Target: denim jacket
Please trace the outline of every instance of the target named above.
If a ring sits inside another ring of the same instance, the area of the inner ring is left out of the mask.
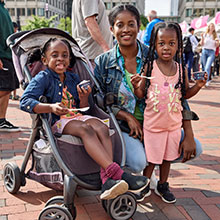
[[[95,62],[96,66],[94,70],[94,74],[103,92],[104,93],[113,92],[114,96],[114,103],[115,103],[112,107],[113,112],[116,116],[120,110],[124,110],[122,106],[117,105],[118,101],[118,94],[123,75],[122,71],[119,66],[117,62],[116,56],[116,52],[117,52],[116,48],[116,44],[112,49],[96,57]],[[188,104],[185,98],[182,104],[183,106],[183,118],[186,120],[193,120],[191,119],[197,120],[198,116],[194,114],[196,113],[191,112]],[[147,58],[149,50],[148,46],[145,45],[138,41],[139,42],[143,60],[142,62]]]
[[[71,93],[75,100],[77,105],[76,107],[79,107],[79,103],[80,101],[78,95],[78,93],[76,87],[80,80],[78,75],[74,73],[68,72],[65,73],[65,79],[64,83],[61,82],[58,74],[53,71],[49,69],[46,69],[46,70],[39,72],[31,81],[25,90],[20,101],[20,109],[27,112],[32,113],[34,114],[33,109],[36,105],[40,103],[39,101],[39,97],[43,95],[46,96],[47,100],[48,103],[52,103],[61,102],[63,93],[63,86],[67,86],[69,92]],[[52,114],[52,124],[53,124],[58,120],[61,118],[58,115]]]
[[[118,101],[118,94],[121,82],[123,77],[123,73],[120,67],[117,62],[116,54],[117,50],[116,48],[116,44],[112,49],[102,54],[95,59],[96,66],[94,70],[94,73],[97,80],[98,81],[101,88],[104,93],[113,92],[115,104],[112,107],[113,112],[116,116],[119,110],[124,110],[122,106],[117,105]],[[139,42],[141,52],[142,56],[142,62],[144,62],[148,53],[148,47],[143,44]]]

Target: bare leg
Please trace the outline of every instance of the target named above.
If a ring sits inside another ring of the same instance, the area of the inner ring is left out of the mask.
[[[164,160],[162,164],[160,166],[160,178],[159,183],[162,184],[166,182],[167,182],[170,170],[170,163],[171,165],[170,161],[168,161]]]
[[[0,91],[0,98],[1,98],[11,93],[11,91]]]
[[[143,175],[149,178],[151,178],[152,173],[155,167],[155,164],[151,163],[149,163],[149,164],[144,170]]]
[[[105,147],[103,145],[101,142],[92,126],[84,122],[80,121],[75,121],[73,120],[68,123],[64,128],[63,132],[64,134],[68,134],[79,137],[82,139],[85,148],[87,152],[101,167],[105,169],[111,164],[113,163],[112,158],[105,149],[106,147],[112,149],[112,145],[110,142],[110,145]]]
[[[6,95],[5,95],[1,97],[1,90],[0,95],[1,99],[0,97],[0,107],[1,105],[0,110],[0,118],[4,118],[6,117],[6,113],[8,105],[9,100],[10,92],[7,92]]]
[[[96,119],[90,119],[84,122],[86,123],[92,127],[96,133],[100,141],[108,154],[112,158],[113,158],[112,143],[111,139],[109,135],[109,128],[102,122]]]

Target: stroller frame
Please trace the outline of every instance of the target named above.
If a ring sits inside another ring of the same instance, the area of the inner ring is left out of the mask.
[[[26,185],[26,178],[32,179],[25,172],[28,162],[33,150],[33,146],[38,136],[41,122],[46,133],[54,156],[64,176],[63,183],[63,196],[56,196],[52,198],[46,203],[45,208],[40,212],[39,220],[45,220],[48,214],[51,218],[51,213],[60,213],[61,211],[63,219],[71,220],[76,218],[76,209],[74,205],[74,197],[78,185],[89,190],[100,190],[100,186],[89,184],[83,181],[75,174],[68,167],[62,160],[62,158],[57,148],[57,145],[48,120],[48,114],[39,114],[33,125],[32,131],[30,137],[21,167],[21,170],[15,163],[7,163],[4,168],[4,181],[7,191],[12,194],[18,192],[19,188]],[[12,35],[7,39],[7,43],[13,51],[11,52],[20,53],[20,50],[24,50],[19,45],[22,41],[32,35],[42,34],[57,35],[75,44],[78,49],[76,52],[79,57],[80,61],[86,69],[95,85],[97,92],[95,96],[108,111],[112,124],[118,135],[121,142],[122,151],[121,158],[121,167],[124,167],[125,163],[125,144],[117,121],[111,109],[111,94],[103,94],[98,83],[89,67],[90,63],[83,53],[74,39],[68,34],[60,30],[53,28],[44,28],[39,30],[19,32]],[[112,219],[123,220],[130,219],[135,212],[137,206],[135,196],[131,193],[126,193],[111,200],[102,200],[102,206]],[[27,78],[29,83],[32,77],[27,65],[22,65],[17,61],[16,72],[20,70]],[[106,114],[100,108],[94,108],[96,112],[99,111],[106,116]],[[21,77],[17,77],[22,81]],[[63,207],[59,205],[63,203]]]

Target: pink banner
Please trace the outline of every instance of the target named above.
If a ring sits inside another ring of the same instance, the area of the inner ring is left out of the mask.
[[[205,16],[201,16],[200,18],[196,18],[192,20],[191,25],[191,27],[195,28],[193,29],[198,29],[204,27],[208,26],[207,25],[207,21],[209,17],[209,15]]]
[[[183,21],[183,22],[179,24],[183,33],[187,33],[188,25],[186,21]]]
[[[220,12],[217,12],[215,18],[215,24],[216,24],[220,23]]]

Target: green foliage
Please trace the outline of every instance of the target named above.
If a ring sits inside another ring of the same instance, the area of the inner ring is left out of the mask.
[[[58,15],[52,16],[48,19],[44,17],[40,17],[32,15],[33,19],[34,20],[29,20],[27,21],[27,25],[22,27],[22,30],[32,30],[41,28],[46,27],[54,27],[54,21],[57,16]]]
[[[59,23],[58,28],[64,31],[67,31],[71,36],[72,32],[72,22],[70,18],[71,17],[67,17],[65,18],[61,18]]]
[[[140,15],[141,23],[141,29],[140,27],[141,30],[145,29],[148,23],[148,20],[144,15]]]

